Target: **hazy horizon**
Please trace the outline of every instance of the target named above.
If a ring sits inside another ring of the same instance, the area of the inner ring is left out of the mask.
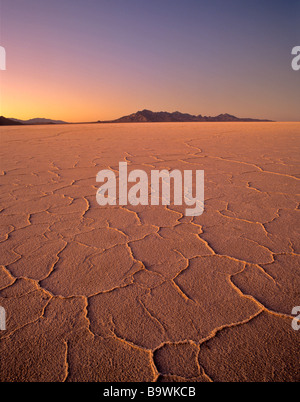
[[[300,44],[297,30],[300,1],[292,0],[287,4],[284,0],[254,0],[243,2],[232,0],[227,1],[175,0],[143,2],[135,0],[96,1],[92,0],[41,2],[37,0],[1,0],[1,44],[6,50],[6,71],[0,71],[1,89],[1,116],[20,119],[43,118],[73,122],[86,122],[102,120],[112,120],[144,109],[212,116],[227,113],[243,118],[252,118],[282,121],[300,121],[299,98],[300,71],[295,71],[291,68],[292,48]]]
[[[20,119],[14,116],[2,116],[8,119],[18,120],[16,121],[24,122],[32,120],[42,120],[61,121],[64,123],[70,123],[68,124],[77,123],[86,123],[109,122],[113,122],[118,119],[124,117],[140,112],[144,111],[145,109],[141,110],[142,109],[131,112],[127,115],[118,116],[114,119],[102,120],[98,119],[89,121],[70,121],[59,119],[54,118],[56,117],[42,116],[34,116],[24,119]],[[167,110],[163,110],[159,111],[152,111],[150,112],[157,113],[161,112],[166,113],[176,113],[178,112],[182,114],[188,114],[193,115],[187,111],[183,112],[176,110],[169,111]],[[240,119],[249,118],[249,116],[237,116],[230,113],[225,112],[221,114],[227,115],[225,114],[231,115]],[[188,121],[188,123],[221,122],[219,121]],[[210,115],[203,115],[200,113],[198,113],[193,116],[198,116],[202,115],[202,117],[217,117],[218,115],[214,116]],[[264,119],[266,123],[267,122],[280,122],[282,121]],[[287,120],[283,122],[300,122],[300,117],[299,120],[291,121]],[[161,123],[165,123],[165,121],[161,121]],[[146,122],[151,123],[151,120]],[[159,123],[159,120],[154,122]],[[232,120],[227,122],[232,123]],[[132,123],[136,123],[133,120]],[[177,123],[174,120],[173,123]],[[228,121],[222,121],[223,123]],[[147,109],[146,110],[150,111],[151,110]],[[126,122],[127,124],[131,122]],[[260,121],[264,122],[264,120]],[[182,121],[177,121],[180,122]]]

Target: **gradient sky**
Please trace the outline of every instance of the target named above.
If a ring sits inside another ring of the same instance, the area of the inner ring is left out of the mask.
[[[50,0],[1,0],[1,14],[0,45],[5,47],[7,55],[7,71],[0,71],[1,89],[1,115],[23,119],[42,117],[78,122],[112,119],[146,108],[155,111],[180,111],[194,114],[215,115],[226,112],[241,117],[252,117],[288,121],[300,121],[300,71],[292,71],[291,64],[293,47],[300,44],[300,0]]]

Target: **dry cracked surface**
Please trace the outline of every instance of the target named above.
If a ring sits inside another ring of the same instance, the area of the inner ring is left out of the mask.
[[[292,328],[292,307],[300,305],[299,234],[299,123],[154,123],[142,124],[71,125],[1,128],[1,160],[0,305],[6,309],[6,330],[0,332],[1,381],[300,381],[299,333]],[[185,217],[185,206],[99,206],[96,201],[96,175],[99,170],[110,169],[117,173],[119,162],[128,162],[128,169],[142,169],[148,173],[154,169],[205,170],[205,210],[201,216]]]

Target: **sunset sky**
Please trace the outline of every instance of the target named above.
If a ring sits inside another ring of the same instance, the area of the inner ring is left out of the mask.
[[[179,111],[193,114],[214,115],[226,112],[240,117],[265,118],[274,120],[293,121],[300,120],[300,71],[293,71],[291,67],[293,46],[300,45],[300,0],[90,0],[1,0],[1,28],[0,45],[6,48],[6,71],[0,71],[1,89],[1,115],[23,119],[42,117],[74,122],[113,119],[146,108],[155,111]]]

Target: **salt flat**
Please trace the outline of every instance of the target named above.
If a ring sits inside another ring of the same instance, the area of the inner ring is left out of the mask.
[[[140,123],[1,127],[1,183],[0,304],[7,312],[6,331],[0,331],[1,381],[299,381],[300,333],[292,328],[292,307],[300,305],[299,234],[299,145],[300,123]],[[184,216],[184,206],[99,206],[96,201],[96,175],[101,168],[117,171],[119,162],[126,161],[130,169],[142,169],[149,173],[152,169],[200,169],[205,171],[205,209],[202,215],[194,217]]]

